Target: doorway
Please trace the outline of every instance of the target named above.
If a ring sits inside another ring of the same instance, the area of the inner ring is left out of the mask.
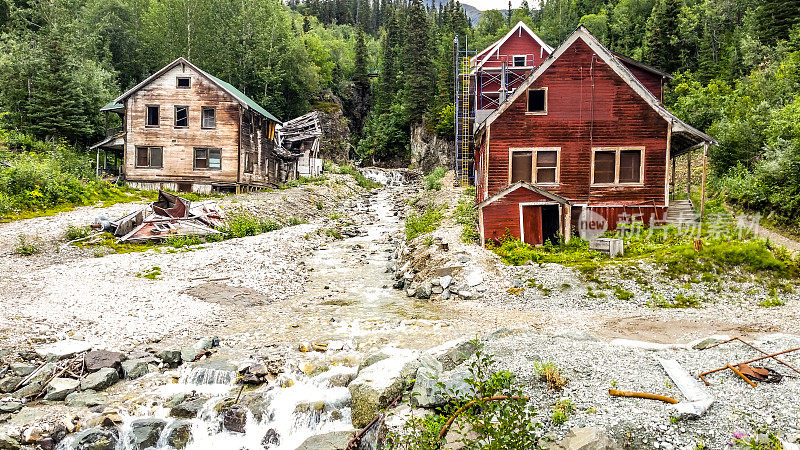
[[[533,245],[541,245],[546,241],[550,241],[554,244],[558,242],[558,238],[560,227],[560,206],[557,204],[521,204],[521,234],[523,242]]]

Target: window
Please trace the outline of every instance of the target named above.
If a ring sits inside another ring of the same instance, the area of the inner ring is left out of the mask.
[[[638,184],[642,182],[642,160],[643,148],[597,148],[593,150],[593,171],[592,184]]]
[[[216,109],[213,107],[202,107],[202,122],[201,127],[205,129],[212,129],[216,127]]]
[[[540,184],[545,183],[557,183],[558,153],[557,151],[536,151],[536,173],[535,182]]]
[[[537,88],[535,89],[528,89],[527,110],[528,113],[539,114],[547,114],[547,88]]]
[[[527,59],[525,55],[515,55],[517,56],[513,56],[513,66],[516,67],[522,67],[526,66],[526,59]]]
[[[511,183],[515,183],[519,181],[532,182],[532,164],[533,160],[532,158],[533,152],[529,151],[511,151]]]
[[[191,87],[191,77],[177,77],[176,80],[176,87],[179,89],[190,89]]]
[[[620,150],[620,164],[619,183],[639,183],[641,174],[641,150]]]
[[[136,168],[163,168],[163,149],[160,147],[136,147]]]
[[[210,148],[194,148],[194,169],[201,170],[221,170],[221,153],[220,149]]]
[[[596,151],[594,154],[594,183],[615,183],[615,167],[616,151]]]
[[[160,121],[159,117],[160,109],[158,105],[148,105],[146,108],[146,127],[157,127],[160,125]]]
[[[510,149],[510,167],[509,169],[510,183],[514,183],[519,181],[523,181],[535,184],[555,184],[559,182],[559,148],[553,147],[554,148],[524,149]]]
[[[188,128],[189,124],[188,115],[188,106],[175,106],[175,128]]]

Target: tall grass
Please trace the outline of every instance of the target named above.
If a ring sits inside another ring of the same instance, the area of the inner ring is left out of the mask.
[[[426,190],[441,190],[442,186],[442,180],[446,173],[446,167],[437,167],[431,172],[423,178],[423,182]]]
[[[405,231],[407,239],[411,240],[423,234],[431,232],[437,229],[439,226],[443,217],[442,207],[438,208],[429,206],[421,213],[416,212],[412,213],[406,218]]]

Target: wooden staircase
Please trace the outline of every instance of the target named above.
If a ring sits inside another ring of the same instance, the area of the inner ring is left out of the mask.
[[[694,207],[692,204],[691,200],[685,199],[687,200],[671,200],[666,219],[669,224],[676,225],[684,225],[695,224],[699,221],[699,216],[695,211]]]

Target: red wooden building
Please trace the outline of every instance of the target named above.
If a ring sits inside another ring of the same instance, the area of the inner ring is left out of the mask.
[[[506,97],[520,85],[530,73],[535,68],[552,53],[553,49],[531,30],[525,23],[520,21],[503,37],[470,59],[472,89],[477,117],[485,117],[502,103]]]
[[[605,219],[608,229],[615,228],[620,215],[640,216],[644,222],[664,219],[669,203],[669,159],[716,142],[712,138],[683,122],[662,105],[662,86],[667,74],[609,51],[581,25],[526,78],[504,103],[476,126],[475,160],[480,232],[482,241],[502,238],[506,233],[535,245],[560,235],[567,240],[581,224],[578,219],[585,210]]]

